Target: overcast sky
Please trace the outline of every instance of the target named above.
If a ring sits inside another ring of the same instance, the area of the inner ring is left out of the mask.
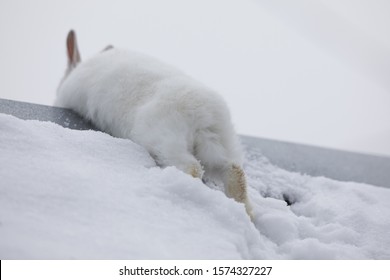
[[[362,152],[390,155],[390,39],[390,2],[386,0],[333,0],[321,1],[299,0],[263,0],[169,0],[95,1],[89,0],[43,1],[0,0],[0,77],[0,98],[4,98],[51,105],[55,98],[55,91],[65,69],[65,35],[71,27],[76,30],[83,59],[90,57],[108,44],[136,50],[152,55],[181,69],[216,90],[225,97],[231,109],[237,131],[242,134]]]

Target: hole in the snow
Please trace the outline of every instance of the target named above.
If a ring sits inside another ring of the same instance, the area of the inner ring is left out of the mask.
[[[283,199],[287,204],[289,206],[293,204],[295,202],[293,198],[292,198],[288,195],[287,194],[283,194]]]

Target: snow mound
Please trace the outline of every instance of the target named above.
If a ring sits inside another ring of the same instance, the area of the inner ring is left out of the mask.
[[[220,191],[205,186],[200,180],[192,178],[173,167],[162,169],[156,166],[153,160],[143,148],[129,140],[114,138],[104,133],[93,131],[73,131],[48,122],[25,121],[0,113],[0,259],[390,259],[390,204],[390,190],[362,184],[338,182],[324,178],[315,178],[283,170],[271,165],[260,153],[252,150],[248,153],[245,166],[249,187],[249,195],[253,205],[255,217],[254,224],[249,219],[242,205],[227,197]]]
[[[266,159],[252,150],[252,154],[248,155],[246,170],[250,187],[250,196],[254,205],[256,219],[255,223],[261,234],[277,245],[276,252],[281,258],[296,259],[390,259],[390,237],[388,233],[390,229],[390,189],[351,182],[340,182],[322,177],[314,177],[286,171],[269,164]]]

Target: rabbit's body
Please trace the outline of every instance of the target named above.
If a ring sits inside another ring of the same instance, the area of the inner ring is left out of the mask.
[[[210,179],[223,182],[228,196],[245,203],[248,211],[245,177],[242,171],[242,162],[240,146],[232,125],[228,108],[223,100],[218,94],[192,79],[178,70],[147,56],[115,48],[111,48],[82,63],[72,63],[72,53],[68,49],[69,66],[66,76],[61,83],[57,95],[56,105],[72,109],[93,122],[97,127],[117,137],[128,138],[146,148],[160,166],[174,166],[195,177],[203,178],[203,174]],[[78,56],[77,44],[75,43]]]

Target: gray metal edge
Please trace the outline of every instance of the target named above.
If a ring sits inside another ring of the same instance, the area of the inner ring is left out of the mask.
[[[314,176],[322,176],[337,180],[358,182],[385,187],[390,187],[390,157],[357,153],[286,142],[261,138],[246,136],[240,136],[243,144],[247,152],[255,151],[262,154],[273,164],[289,171],[297,172]],[[8,114],[26,120],[33,120],[48,121],[56,123],[64,127],[81,130],[97,130],[92,123],[84,119],[74,112],[68,109],[3,99],[0,98],[0,113]]]

